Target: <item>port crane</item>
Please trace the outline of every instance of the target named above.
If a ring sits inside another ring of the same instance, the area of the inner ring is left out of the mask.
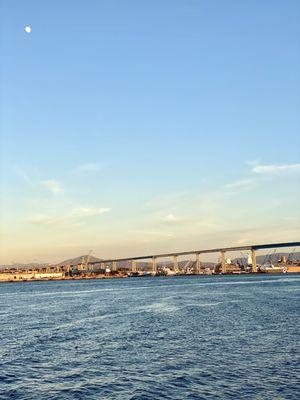
[[[91,258],[92,250],[90,250],[87,256],[84,257],[83,255],[82,260],[82,269],[85,270],[89,270],[89,263]]]
[[[275,249],[274,251],[267,254],[266,254],[262,265],[264,266],[264,265],[268,264],[272,265],[273,263],[273,257],[275,254],[277,250]]]
[[[184,266],[183,269],[184,272],[186,273],[188,270],[189,265],[191,264],[191,260],[188,260]]]
[[[241,266],[244,268],[242,269],[246,269],[247,265],[247,261],[245,260],[247,260],[247,256],[242,252],[240,252],[241,256],[242,256],[240,260],[241,260]]]
[[[294,254],[296,250],[296,249],[295,247],[291,253],[290,252],[287,260],[287,262],[288,262],[292,264],[293,263],[294,255]]]

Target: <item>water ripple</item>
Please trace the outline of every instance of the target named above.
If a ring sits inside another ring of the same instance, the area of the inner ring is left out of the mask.
[[[3,303],[0,313],[1,334],[0,359],[0,399],[38,400],[43,399],[202,399],[299,399],[298,387],[300,370],[299,350],[299,298],[300,276],[242,277],[225,277],[191,277],[123,279],[90,281],[40,282],[5,284],[0,285],[0,293]]]

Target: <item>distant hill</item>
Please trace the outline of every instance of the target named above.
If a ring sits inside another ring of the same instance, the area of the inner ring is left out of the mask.
[[[77,266],[75,265],[81,264],[83,259],[86,260],[88,256],[89,255],[84,255],[73,258],[65,260],[57,264],[60,265],[72,265]],[[90,262],[100,262],[103,260],[97,257],[91,256],[90,256],[89,259]]]
[[[75,266],[81,263],[83,258],[86,260],[87,256],[88,255],[82,255],[84,256],[80,256],[70,259],[68,259],[58,263],[51,263],[53,264],[47,263],[16,263],[8,265],[2,265],[1,264],[0,269],[6,269],[4,268],[14,269],[12,268],[19,269],[32,269],[40,267],[46,267],[50,265],[73,265]],[[99,258],[92,256],[90,256],[90,261],[93,262],[100,262],[103,261]]]

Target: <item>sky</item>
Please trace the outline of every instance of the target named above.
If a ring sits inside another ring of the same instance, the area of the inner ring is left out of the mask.
[[[93,255],[105,258],[261,243],[300,240],[300,4],[299,0],[179,0],[126,1],[104,0],[79,1],[75,0],[0,0],[0,139],[1,143],[0,180],[0,263],[27,262],[56,262],[93,251]],[[32,27],[29,34],[25,30],[26,25]]]

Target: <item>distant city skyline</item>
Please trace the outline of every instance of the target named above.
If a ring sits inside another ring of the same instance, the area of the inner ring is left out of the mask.
[[[57,262],[93,251],[96,256],[106,258],[247,244],[300,240],[300,51],[300,1],[184,1],[118,2],[113,0],[82,2],[34,1],[18,2],[1,0],[0,128],[0,191],[0,263],[25,262]]]

